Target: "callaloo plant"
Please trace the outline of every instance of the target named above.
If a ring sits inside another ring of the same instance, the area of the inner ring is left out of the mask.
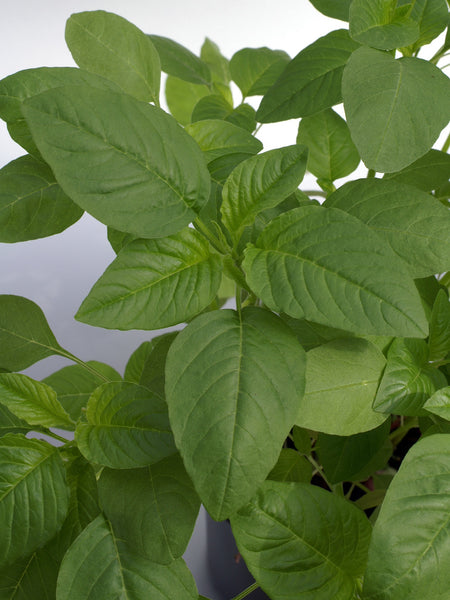
[[[450,117],[450,83],[444,71],[450,48],[446,0],[311,0],[318,10],[341,21],[336,28],[290,58],[283,50],[245,47],[226,60],[215,43],[206,38],[199,57],[169,38],[147,34],[120,16],[102,11],[73,14],[66,23],[66,42],[79,68],[34,68],[11,75],[0,81],[0,112],[12,137],[27,153],[0,170],[0,241],[12,243],[58,234],[87,212],[107,226],[109,240],[117,255],[81,304],[75,318],[94,327],[151,330],[180,326],[140,345],[128,360],[123,376],[96,357],[86,363],[58,344],[40,308],[28,298],[0,295],[0,600],[197,600],[200,594],[183,558],[201,503],[216,521],[229,520],[238,548],[256,582],[236,596],[243,599],[259,586],[273,600],[448,600],[450,596],[450,287],[449,141],[437,141]],[[265,151],[258,137],[259,127],[293,118],[290,145]],[[72,362],[39,382],[20,372],[54,353]],[[312,191],[302,183],[306,170],[318,183]],[[165,73],[165,108],[160,107],[161,72]],[[46,442],[41,434],[57,438],[59,446]],[[439,36],[435,54],[427,46]]]

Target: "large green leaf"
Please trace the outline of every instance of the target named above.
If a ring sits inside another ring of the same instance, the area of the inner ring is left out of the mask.
[[[200,99],[194,107],[192,112],[191,119],[192,123],[204,120],[218,119],[217,120],[225,119],[230,116],[233,110],[233,105],[228,102],[222,95],[216,94],[210,94],[212,95],[205,96]]]
[[[311,115],[341,102],[342,98],[341,89],[341,80],[344,67],[352,52],[358,48],[359,44],[351,39],[346,30],[336,30],[319,39],[299,53],[295,58],[290,61],[276,82],[266,93],[257,112],[257,120],[264,123],[274,122]]]
[[[198,592],[193,579],[182,558],[169,565],[158,565],[141,556],[133,553],[133,549],[127,546],[115,536],[110,523],[100,514],[80,535],[71,546],[63,561],[57,583],[56,600],[134,600],[148,598],[154,600],[172,600],[179,598],[185,600],[198,600]]]
[[[209,88],[205,85],[191,83],[169,75],[166,80],[165,89],[165,93],[166,101],[170,112],[182,125],[186,125],[191,122],[191,117],[194,107],[201,98],[210,94]]]
[[[424,191],[428,191],[435,190],[442,186],[450,180],[450,155],[444,152],[438,150],[432,149],[423,156],[412,163],[400,171],[392,173],[388,173],[384,175],[383,179],[393,180],[399,183],[403,183],[415,186]]]
[[[419,26],[410,16],[410,6],[397,9],[397,0],[353,0],[350,6],[349,14],[350,34],[352,38],[361,43],[382,50],[392,50],[396,48],[409,46],[419,38]]]
[[[450,519],[450,446],[448,433],[425,437],[411,448],[389,488],[375,524],[369,549],[368,564],[364,579],[363,600],[395,600],[401,598],[412,600],[446,600],[450,587],[450,545],[449,541]]]
[[[287,481],[309,483],[312,477],[312,465],[307,459],[294,449],[288,448],[282,448],[280,455],[276,464],[269,474],[267,479],[274,481]]]
[[[441,289],[436,297],[432,310],[430,322],[430,333],[428,342],[429,348],[429,360],[443,360],[450,351],[450,304],[447,292]]]
[[[160,564],[170,564],[184,553],[193,531],[200,506],[200,501],[184,468],[180,455],[178,453],[143,469],[119,470],[104,469],[98,482],[100,499],[104,513],[111,523],[116,536],[130,545],[136,553]]]
[[[209,196],[210,178],[199,148],[170,115],[155,106],[142,103],[127,95],[80,86],[65,86],[45,92],[24,102],[23,111],[39,149],[66,193],[79,205],[101,221],[117,229],[144,237],[164,237],[180,230],[193,220]]]
[[[386,361],[382,353],[372,343],[356,338],[335,340],[311,350],[307,353],[306,386],[305,396],[300,401],[296,423],[302,427],[339,436],[349,436],[375,428],[385,421],[387,416],[373,411],[372,405]]]
[[[396,60],[388,53],[364,47],[354,52],[347,63],[342,80],[342,92],[347,121],[354,142],[367,168],[382,172],[392,172],[401,170],[428,152],[449,120],[450,110],[450,81],[436,66],[422,59],[405,57]]]
[[[26,420],[30,425],[40,425],[46,427],[59,427],[65,429],[73,429],[74,424],[69,415],[58,401],[56,392],[50,387],[44,383],[37,381],[23,374],[11,373],[0,374],[0,404],[4,405],[14,414],[19,418]]]
[[[341,117],[330,108],[302,119],[299,126],[297,138],[297,143],[306,145],[309,151],[307,169],[317,177],[332,181],[350,174],[356,169],[360,161],[358,152],[352,141],[347,124]]]
[[[89,400],[86,412],[86,422],[79,422],[76,428],[75,437],[80,450],[87,459],[95,463],[117,469],[126,469],[150,465],[176,452],[171,431],[165,402],[146,388],[130,382],[114,382],[102,385],[94,391]]]
[[[259,308],[245,308],[240,319],[238,312],[230,310],[215,311],[197,317],[177,336],[168,353],[166,368],[166,392],[170,418],[176,443],[184,460],[185,466],[205,507],[214,519],[220,520],[227,518],[250,499],[255,489],[266,477],[277,461],[281,446],[296,418],[298,403],[304,388],[304,371],[305,353],[292,333],[276,315]]]
[[[425,337],[428,326],[418,293],[403,263],[369,227],[351,215],[337,209],[312,205],[299,207],[277,217],[265,228],[254,246],[247,247],[243,264],[249,286],[272,310],[284,312],[297,319],[305,318],[331,327],[343,329],[361,335],[391,335]]]
[[[23,297],[11,295],[0,295],[0,366],[8,370],[17,371],[24,369],[38,361],[55,354],[67,356],[68,354],[58,343],[50,329],[44,314],[37,304]]]
[[[252,224],[257,214],[264,210],[271,208],[279,204],[297,189],[305,174],[308,152],[306,147],[301,145],[294,145],[272,150],[248,159],[237,166],[226,180],[222,194],[223,199],[221,207],[222,221],[232,235],[234,240],[238,241],[244,228]]]
[[[272,50],[266,47],[259,48],[244,48],[235,53],[230,60],[230,70],[233,81],[237,84],[241,91],[244,98],[251,96],[265,94],[270,87],[274,84],[290,59],[289,55],[285,52],[280,50]]]
[[[40,238],[57,234],[73,224],[82,216],[83,211],[66,196],[55,179],[49,167],[44,163],[30,156],[23,156],[11,162],[0,170],[0,242],[16,242]]]
[[[429,43],[433,40],[445,29],[448,24],[448,3],[444,0],[416,0],[412,4],[410,17],[418,23],[420,32],[419,38],[414,45],[415,49]],[[400,4],[408,4],[410,0],[401,0]]]
[[[413,278],[422,278],[450,270],[450,215],[448,209],[430,195],[414,187],[393,181],[377,179],[364,179],[347,183],[327,198],[325,205],[340,209],[358,218],[384,239],[397,255],[405,261]]]
[[[386,367],[373,405],[374,410],[409,416],[418,416],[427,414],[423,407],[426,400],[438,389],[448,385],[445,375],[436,368],[428,364],[429,355],[428,346],[424,340],[412,339],[395,339],[388,352]]]
[[[310,0],[311,4],[318,10],[326,16],[344,21],[349,21],[349,8],[352,0]]]
[[[446,386],[441,389],[436,391],[424,404],[424,409],[448,421],[450,421],[450,387]]]
[[[0,463],[2,467],[0,475],[0,529],[2,533],[2,543],[0,547],[0,567],[5,566],[30,553],[50,540],[61,527],[68,510],[69,491],[66,482],[64,465],[56,448],[41,440],[29,439],[19,434],[9,434],[0,438]]]
[[[211,253],[208,242],[195,229],[187,228],[175,235],[157,240],[145,240],[141,239],[130,242],[120,253],[93,287],[76,314],[77,319],[86,323],[106,328],[123,330],[134,329],[157,329],[167,327],[190,319],[198,314],[212,302],[220,285],[222,269],[220,256]]]
[[[66,42],[76,63],[82,68],[114,81],[122,90],[145,102],[154,102],[159,105],[159,95],[161,72],[161,67],[158,53],[147,35],[131,23],[121,16],[101,10],[76,13],[71,15],[66,24],[65,36]]]
[[[161,60],[161,68],[167,74],[195,84],[203,84],[207,85],[211,83],[211,75],[209,67],[198,57],[189,50],[180,44],[166,37],[155,35],[148,35],[158,52]]]
[[[357,579],[363,574],[367,558],[367,552],[371,531],[371,527],[364,514],[345,500],[317,487],[301,483],[265,482],[248,505],[231,518],[232,529],[239,549],[249,569],[262,588],[272,598],[287,600],[349,600],[354,597]]]

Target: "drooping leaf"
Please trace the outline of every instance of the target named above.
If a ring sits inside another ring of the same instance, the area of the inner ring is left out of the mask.
[[[381,425],[388,416],[374,411],[372,405],[386,360],[383,355],[373,344],[359,338],[335,340],[309,351],[307,355],[306,384],[305,396],[300,400],[296,424],[302,427],[334,435],[349,436],[369,430]]]
[[[293,59],[289,62],[274,85],[269,89],[263,98],[256,117],[259,122],[265,123],[281,121],[314,114],[341,102],[342,101],[341,84],[343,69],[353,51],[359,48],[359,44],[351,39],[346,30],[336,30],[319,39],[303,50]]]
[[[63,407],[58,401],[56,392],[46,384],[35,380],[23,374],[11,373],[0,374],[0,404],[7,407],[14,415],[32,425],[40,425],[46,427],[57,427],[65,429],[73,429],[74,423]]]
[[[137,554],[160,564],[170,564],[184,553],[193,531],[200,505],[200,501],[184,468],[180,455],[177,453],[150,466],[141,469],[121,470],[104,469],[99,480],[99,493],[104,513],[111,523],[115,535],[130,545]]]
[[[0,365],[10,371],[18,371],[26,368],[42,359],[55,354],[67,356],[68,354],[58,343],[50,329],[44,314],[37,304],[23,297],[11,295],[0,295]]]
[[[81,68],[97,74],[113,81],[125,92],[145,102],[155,102],[158,106],[161,74],[161,67],[158,53],[147,35],[127,20],[119,15],[101,10],[76,13],[71,15],[66,24],[65,39],[74,60]]]
[[[432,413],[437,415],[442,418],[450,422],[450,387],[448,386],[440,389],[433,393],[429,399],[425,403],[423,408]]]
[[[367,569],[364,577],[363,600],[393,600],[399,598],[414,600],[432,599],[445,600],[450,588],[450,571],[447,567],[449,558],[450,494],[450,476],[449,472],[450,450],[448,434],[437,434],[422,439],[411,448],[390,485],[373,530],[369,551]]]
[[[9,433],[26,433],[32,429],[32,427],[22,419],[21,419],[16,416],[10,411],[4,405],[0,403],[0,437]]]
[[[201,60],[209,67],[211,73],[212,81],[221,83],[228,86],[231,78],[229,65],[229,61],[222,55],[218,46],[210,39],[207,36],[201,48],[200,56]]]
[[[392,173],[386,173],[383,178],[405,184],[412,185],[424,191],[436,190],[450,180],[450,155],[444,152],[438,150],[432,149],[423,156],[412,163],[400,171]]]
[[[215,520],[225,519],[248,501],[255,489],[266,477],[277,461],[281,446],[295,420],[299,400],[303,392],[305,354],[295,337],[276,315],[259,308],[247,308],[242,311],[242,318],[233,310],[214,311],[197,317],[177,336],[168,353],[166,368],[166,393],[172,429],[186,468],[204,505]]]
[[[210,180],[203,158],[197,146],[170,115],[155,106],[142,103],[127,95],[104,91],[81,85],[76,87],[66,86],[46,92],[27,100],[23,106],[24,113],[39,149],[66,193],[79,205],[101,221],[121,231],[135,234],[142,237],[162,237],[177,232],[192,221],[209,196]]]
[[[306,600],[349,600],[355,593],[357,579],[364,573],[371,530],[370,523],[362,512],[344,500],[318,487],[302,483],[268,482],[263,484],[247,506],[231,517],[232,529],[239,549],[250,571],[262,588],[270,597],[291,600],[302,598]]]
[[[305,174],[308,151],[306,147],[301,145],[294,145],[272,150],[248,159],[237,166],[232,172],[224,184],[222,195],[223,199],[221,207],[222,220],[236,242],[238,241],[243,230],[247,226],[251,225],[258,213],[278,205],[297,189]]]
[[[165,86],[165,95],[167,104],[170,112],[182,125],[186,125],[191,122],[191,117],[194,107],[200,99],[210,94],[209,88],[205,85],[191,83],[169,75],[167,78]]]
[[[294,209],[277,217],[263,231],[255,245],[247,247],[243,264],[249,286],[272,310],[284,312],[297,319],[301,318],[362,335],[388,335],[425,337],[428,327],[418,293],[402,262],[369,227],[351,215],[337,209],[311,205]]]
[[[279,481],[288,482],[286,481],[309,483],[312,477],[312,465],[307,459],[298,452],[290,448],[282,448],[280,455],[276,464],[267,477],[268,480],[275,481]]]
[[[198,600],[198,593],[193,579],[182,558],[169,565],[159,565],[133,553],[131,549],[115,536],[110,524],[101,514],[80,535],[71,546],[63,561],[57,583],[56,600],[134,600],[138,598],[150,598],[154,600],[172,600],[179,597],[188,600]]]
[[[429,349],[429,360],[443,360],[450,351],[450,302],[447,294],[443,289],[438,291],[432,310],[430,324],[430,331],[428,343]]]
[[[349,21],[349,8],[352,0],[310,0],[311,4],[318,10],[326,16],[344,21]]]
[[[393,181],[372,178],[349,182],[326,198],[325,205],[340,209],[356,217],[365,223],[385,241],[399,257],[405,261],[413,278],[422,278],[450,270],[450,213],[439,201],[428,194],[414,187]]]
[[[362,159],[368,168],[385,173],[398,171],[406,167],[428,152],[449,120],[450,108],[450,81],[436,66],[422,59],[407,57],[396,60],[388,53],[364,47],[354,52],[346,65],[342,80],[342,92],[347,121],[354,142]]]
[[[241,91],[244,98],[256,95],[263,95],[275,82],[281,74],[290,59],[289,55],[285,52],[280,50],[272,50],[266,47],[259,48],[244,48],[235,53],[230,60],[230,70],[232,80],[237,84]]]
[[[0,547],[0,567],[3,567],[30,553],[50,540],[60,528],[66,516],[68,508],[69,490],[66,482],[64,465],[56,448],[41,440],[29,439],[20,434],[8,434],[0,438],[0,461],[2,468],[0,475],[0,529],[2,533],[2,543]]]
[[[171,431],[165,402],[146,388],[130,382],[115,382],[102,385],[94,391],[89,400],[86,412],[86,422],[80,421],[76,427],[75,436],[79,449],[88,460],[115,469],[128,469],[150,465],[176,452]]]
[[[207,85],[211,83],[211,73],[209,67],[198,57],[189,50],[180,44],[166,37],[155,35],[148,35],[158,52],[160,57],[162,70],[169,75],[196,84],[203,84]]]
[[[187,228],[169,237],[156,240],[139,239],[129,243],[120,253],[93,287],[75,315],[78,320],[93,325],[120,330],[137,329],[161,329],[187,320],[198,314],[209,305],[214,298],[220,283],[222,270],[220,257],[210,251],[208,242],[195,229]]]
[[[413,339],[395,339],[388,352],[386,367],[373,405],[374,410],[409,416],[418,416],[427,414],[423,407],[426,400],[438,389],[447,385],[445,375],[434,367],[428,364],[429,355],[427,343],[423,340]]]
[[[194,107],[192,113],[190,121],[192,123],[204,120],[215,119],[219,120],[227,117],[233,112],[233,107],[222,95],[216,94],[211,94],[201,98]]]
[[[418,48],[431,42],[445,29],[448,23],[448,6],[444,0],[416,0],[412,4],[410,16],[414,21],[418,23],[420,32],[419,38],[414,45],[414,48]],[[402,0],[402,3],[409,3],[409,0]]]

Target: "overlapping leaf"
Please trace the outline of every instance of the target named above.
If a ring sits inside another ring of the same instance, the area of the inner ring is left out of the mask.
[[[429,43],[433,40],[445,29],[448,24],[448,6],[445,0],[416,0],[412,5],[410,17],[418,23],[420,32],[419,38],[414,45],[415,49]],[[400,4],[408,4],[410,0],[401,0]]]
[[[241,91],[244,98],[251,96],[265,94],[278,78],[291,58],[286,52],[279,50],[272,50],[266,47],[259,48],[244,48],[235,53],[230,60],[230,70],[233,81],[237,84]]]
[[[280,455],[276,464],[268,476],[267,479],[274,481],[285,481],[309,483],[312,477],[312,465],[307,459],[298,452],[290,448],[282,448]]]
[[[3,405],[0,402],[0,437],[9,433],[26,433],[32,429],[30,425],[23,420],[17,417]]]
[[[325,15],[329,17],[345,21],[349,21],[349,7],[352,0],[310,0],[311,4],[318,10]]]
[[[450,421],[450,387],[446,386],[438,390],[426,401],[424,405],[424,409],[448,421]]]
[[[437,295],[432,310],[430,324],[430,333],[428,342],[429,348],[429,360],[443,360],[450,351],[450,304],[448,295],[442,288]]]
[[[155,35],[147,35],[156,48],[160,57],[162,70],[169,75],[196,84],[203,84],[207,85],[211,83],[211,74],[208,66],[198,57],[189,50],[177,42],[166,37]]]
[[[201,98],[210,94],[209,88],[205,85],[191,83],[169,75],[166,80],[165,89],[165,94],[166,100],[170,113],[183,125],[190,124],[192,112],[194,107]]]
[[[400,171],[392,173],[388,173],[384,175],[383,179],[393,180],[397,182],[415,186],[424,191],[429,191],[437,189],[446,183],[450,178],[450,155],[444,152],[434,149],[432,149],[423,156],[415,161],[411,164]]]

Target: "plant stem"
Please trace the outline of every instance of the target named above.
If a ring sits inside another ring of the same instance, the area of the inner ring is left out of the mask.
[[[368,493],[372,491],[366,486],[360,482],[355,482],[354,485],[366,493]]]
[[[335,487],[337,486],[332,486],[327,479],[324,473],[322,468],[310,454],[306,458],[309,460],[316,470],[319,475],[320,475],[327,485],[329,487],[330,491],[335,492]]]
[[[314,195],[326,198],[327,197],[327,193],[323,191],[319,190],[301,190],[303,193],[309,196],[310,195]]]
[[[64,356],[75,362],[84,368],[92,374],[98,377],[106,382],[110,382],[111,380],[106,376],[96,369],[90,365],[86,363],[74,355],[69,352],[65,351]]]
[[[241,298],[241,292],[242,288],[237,284],[236,285],[236,291],[235,295],[236,303],[236,308],[239,315],[240,318],[241,316],[242,309]]]
[[[418,426],[418,421],[417,417],[412,417],[405,420],[404,424],[400,427],[391,432],[389,436],[390,441],[394,444],[398,444],[401,440],[408,432],[412,428]]]
[[[447,152],[450,147],[450,132],[442,147],[442,152]]]
[[[42,429],[39,429],[39,432],[44,434],[55,439],[64,443],[65,444],[72,440],[69,440],[53,432],[49,429],[43,427]]]
[[[213,247],[219,252],[224,255],[230,254],[231,250],[230,248],[224,246],[223,242],[219,238],[197,217],[194,222],[194,223],[205,237],[206,237]]]
[[[255,582],[254,583],[240,593],[236,596],[231,599],[232,600],[241,600],[249,595],[250,593],[259,588],[259,584]]]

